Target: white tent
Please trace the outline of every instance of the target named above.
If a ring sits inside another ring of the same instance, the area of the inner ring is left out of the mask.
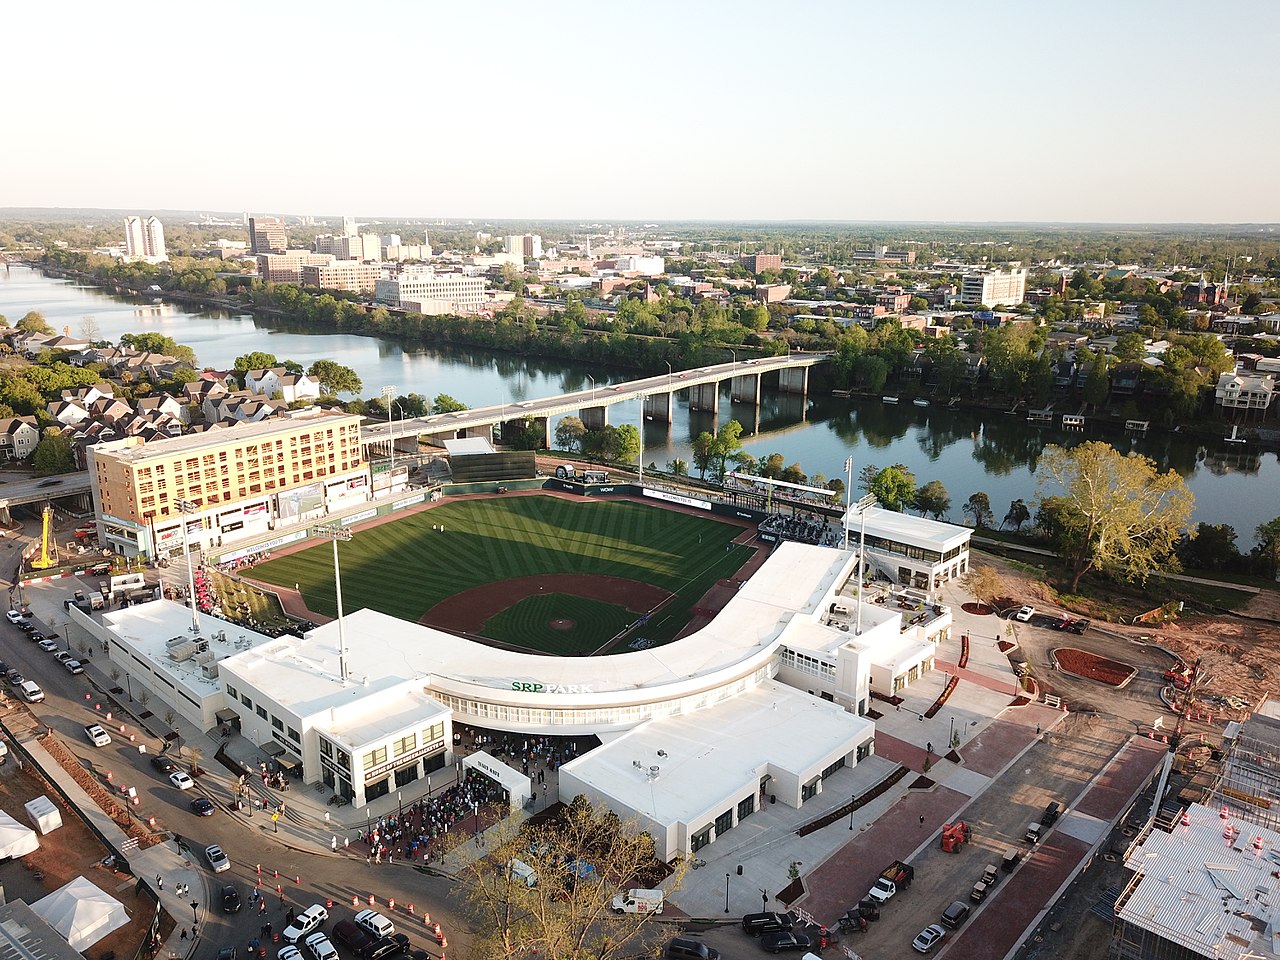
[[[71,948],[82,952],[116,929],[129,923],[130,919],[123,905],[81,875],[58,890],[31,904],[31,909],[66,939]]]
[[[59,811],[47,796],[43,795],[25,804],[25,808],[29,818],[42,835],[46,835],[52,831],[63,826],[63,822]]]
[[[0,859],[21,857],[39,849],[39,840],[34,831],[20,823],[4,811],[0,810]]]
[[[496,759],[484,751],[475,751],[462,759],[463,766],[480,772],[496,782],[508,792],[510,810],[519,810],[524,803],[533,796],[532,779],[518,770]]]

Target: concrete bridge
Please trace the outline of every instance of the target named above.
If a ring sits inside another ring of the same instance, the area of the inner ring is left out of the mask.
[[[362,427],[362,440],[367,458],[390,455],[393,442],[397,452],[415,453],[419,436],[435,442],[479,435],[493,441],[494,427],[530,418],[542,425],[550,446],[549,418],[569,414],[578,415],[589,430],[607,426],[609,406],[640,399],[645,420],[671,423],[675,393],[688,390],[691,409],[718,413],[721,382],[729,380],[731,402],[759,408],[764,374],[777,372],[779,392],[807,397],[810,368],[831,358],[830,353],[793,353],[783,356],[734,361],[683,371],[675,371],[614,385],[596,387],[540,399],[482,407],[460,412],[370,424]]]
[[[59,501],[69,509],[79,512],[92,512],[90,495],[91,483],[88,472],[76,472],[45,478],[8,479],[0,483],[0,520],[7,524],[11,521],[10,508],[30,504],[38,512],[40,505],[47,501]]]

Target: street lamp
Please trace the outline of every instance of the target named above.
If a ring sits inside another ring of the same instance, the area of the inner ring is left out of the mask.
[[[394,446],[395,440],[393,432],[392,411],[392,399],[396,393],[396,387],[393,385],[383,386],[381,393],[387,409],[388,419],[388,432],[390,451],[390,470],[394,474]]]
[[[726,871],[725,878],[725,907],[724,911],[727,915],[729,912],[729,892],[730,874]]]
[[[591,376],[587,374],[587,378],[591,381],[592,386],[591,391],[591,398],[594,403],[596,396],[596,383],[595,379]]]
[[[198,636],[200,632],[200,625],[194,579],[191,563],[188,528],[189,524],[188,516],[199,512],[199,506],[190,500],[182,499],[176,499],[174,505],[182,515],[183,540],[189,592],[189,600],[192,618],[191,633]]]
[[[193,925],[198,921],[198,903],[193,900],[191,904],[193,911]]]
[[[954,747],[954,735],[955,717],[950,717],[950,728],[948,744],[949,749]]]
[[[851,803],[849,827],[850,832],[854,829],[854,809],[856,802],[856,794],[851,797]]]
[[[865,578],[865,521],[866,511],[877,503],[876,497],[871,493],[859,500],[853,507],[859,512],[861,524],[858,566],[857,605],[855,634],[860,635],[861,631],[863,583]],[[846,520],[846,537],[847,535],[847,518]]]
[[[130,702],[134,701],[133,700],[131,692],[131,687],[130,676],[126,671],[125,676],[128,695]]]
[[[333,557],[339,640],[340,678],[345,683],[348,678],[344,621],[338,552],[338,541],[351,541],[352,535],[351,529],[335,524],[327,524],[314,527],[316,535],[332,540],[333,546]]]
[[[673,369],[670,361],[663,360],[668,368],[668,387],[670,387],[673,376]]]

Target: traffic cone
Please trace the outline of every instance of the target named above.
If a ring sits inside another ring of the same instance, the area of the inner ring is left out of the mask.
[[[390,898],[388,902],[388,910],[394,911],[395,907],[395,902],[394,898]]]
[[[359,897],[353,894],[352,899],[352,904],[353,908],[359,907]]]
[[[368,906],[375,906],[375,896],[371,894],[368,897]]]

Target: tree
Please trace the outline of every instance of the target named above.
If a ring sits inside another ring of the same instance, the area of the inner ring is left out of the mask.
[[[663,937],[672,932],[650,912],[616,914],[610,909],[613,895],[652,867],[655,856],[652,837],[603,808],[596,808],[578,796],[559,819],[521,829],[513,825],[492,829],[487,850],[460,844],[456,851],[464,858],[458,879],[475,915],[477,934],[473,955],[499,960],[522,960],[535,954],[560,960],[622,960],[647,955],[652,951],[643,945],[656,938],[649,932],[661,925]],[[515,858],[528,864],[538,877],[536,886],[511,881],[506,865]],[[663,885],[669,890],[678,889],[685,868],[679,865],[674,876]]]
[[[975,528],[979,529],[990,526],[994,518],[989,496],[984,492],[974,492],[967,500],[962,508],[962,512],[973,520]]]
[[[194,350],[189,346],[178,343],[168,336],[153,332],[135,334],[125,334],[120,337],[120,344],[136,350],[167,355],[194,367],[197,362]]]
[[[1258,542],[1251,552],[1251,556],[1257,569],[1267,576],[1275,578],[1280,568],[1280,516],[1268,522],[1260,525],[1255,529],[1255,536]]]
[[[939,519],[949,511],[951,504],[950,494],[940,480],[931,480],[917,490],[912,502],[913,507],[921,512],[921,517],[931,513],[935,519]]]
[[[689,465],[686,461],[680,458],[671,459],[667,464],[667,469],[673,476],[682,477],[687,477]]]
[[[1090,441],[1069,450],[1050,444],[1041,457],[1037,474],[1039,489],[1057,492],[1067,507],[1059,515],[1068,535],[1060,547],[1069,566],[1071,591],[1076,591],[1084,574],[1098,569],[1130,581],[1144,582],[1156,568],[1177,569],[1176,547],[1194,508],[1194,497],[1181,477],[1172,469],[1160,474],[1153,460],[1135,454],[1125,456],[1105,442]]]
[[[1015,531],[1020,531],[1021,527],[1031,519],[1031,512],[1024,501],[1020,498],[1012,501],[1008,511],[1002,521],[1000,530],[1007,524],[1013,525]]]
[[[320,382],[321,390],[327,395],[335,395],[339,393],[358,394],[362,388],[362,381],[358,374],[351,368],[328,359],[321,359],[314,362],[307,370],[307,374]]]
[[[584,423],[578,416],[564,416],[556,427],[554,433],[554,438],[557,448],[564,450],[582,452],[582,443],[587,433]]]
[[[234,369],[242,373],[252,370],[261,370],[281,366],[280,362],[274,354],[261,351],[254,351],[237,357],[234,362]]]
[[[1005,588],[1003,580],[995,569],[988,565],[979,565],[971,568],[969,572],[963,577],[963,582],[967,588],[978,600],[986,602],[1005,595]]]
[[[1184,535],[1177,549],[1179,559],[1187,568],[1207,570],[1227,570],[1239,568],[1241,556],[1236,546],[1237,534],[1232,526],[1225,524],[1211,524],[1199,522],[1195,530]]]
[[[59,431],[51,429],[38,443],[32,456],[32,465],[36,475],[47,476],[72,472],[76,470],[73,449],[69,439]]]
[[[1135,361],[1143,358],[1146,354],[1145,339],[1139,332],[1128,332],[1119,336],[1113,351],[1113,354],[1118,361],[1123,362]]]
[[[742,424],[736,420],[730,420],[717,431],[712,448],[714,472],[717,480],[723,480],[728,460],[736,456],[741,450],[741,438],[743,430]]]
[[[91,315],[86,315],[81,318],[80,325],[80,333],[82,338],[91,343],[98,342],[101,338],[101,330],[95,316]]]
[[[635,463],[640,455],[642,442],[638,428],[632,424],[623,424],[616,427],[614,459],[620,463]]]
[[[18,330],[28,332],[50,334],[55,332],[44,316],[39,311],[31,310],[26,313],[18,322],[16,326]]]
[[[916,483],[914,475],[908,468],[901,464],[896,464],[884,468],[877,473],[868,490],[874,495],[882,506],[890,510],[900,512],[909,504],[913,503],[916,493]]]
[[[448,394],[442,393],[436,395],[432,403],[431,414],[438,415],[454,412],[461,412],[468,409],[467,405],[457,400]]]
[[[713,450],[715,438],[712,434],[703,430],[693,441],[691,449],[691,456],[693,464],[699,471],[701,479],[705,479],[707,470],[711,467],[715,457]]]

